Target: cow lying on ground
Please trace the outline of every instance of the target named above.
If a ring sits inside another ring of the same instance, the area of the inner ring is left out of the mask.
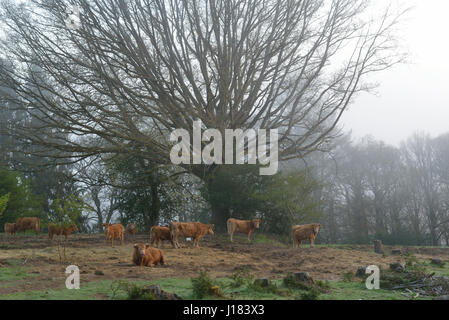
[[[233,236],[234,232],[238,232],[247,234],[249,243],[251,241],[250,237],[252,232],[259,227],[261,221],[260,219],[248,220],[240,220],[232,218],[227,219],[227,229],[228,233],[230,236],[230,241],[233,242]]]
[[[120,244],[123,244],[124,236],[124,228],[122,224],[112,224],[106,223],[102,225],[105,227],[106,233],[106,242],[108,242],[108,240],[111,240],[111,246],[113,247],[114,238],[115,239],[120,239]]]
[[[178,241],[178,237],[182,237],[186,238],[191,237],[193,240],[193,247],[199,247],[199,242],[206,234],[212,235],[214,234],[213,229],[213,225],[209,224],[203,224],[199,222],[186,222],[188,223],[180,222],[172,222],[170,225],[170,231],[172,242],[174,248],[179,248],[180,246]]]
[[[128,235],[132,236],[133,238],[134,240],[135,238],[135,236],[138,231],[138,230],[135,224],[134,223],[130,223],[126,228],[125,230],[125,234]]]
[[[166,226],[153,226],[150,231],[150,245],[154,245],[156,242],[156,246],[159,247],[160,243],[162,240],[166,240],[171,241],[172,239],[171,240],[170,228]]]
[[[30,230],[34,230],[35,233],[38,234],[40,233],[40,219],[35,217],[26,217],[24,218],[20,218],[16,221],[15,226],[15,232],[25,231]]]
[[[78,229],[76,225],[75,224],[71,224],[66,226],[63,226],[55,224],[50,224],[48,227],[48,232],[50,240],[53,240],[55,234],[59,236],[63,235],[65,236],[65,240],[67,240],[68,236],[74,231],[78,231]]]
[[[133,263],[139,266],[145,266],[152,267],[158,264],[164,265],[165,261],[164,255],[162,251],[156,248],[152,248],[149,244],[138,243],[140,244],[134,244],[133,255]]]
[[[5,234],[14,235],[16,234],[15,225],[15,223],[5,223],[4,228]]]
[[[303,240],[310,240],[311,246],[312,247],[314,246],[314,242],[317,235],[320,227],[322,225],[315,223],[314,224],[298,225],[293,226],[292,229],[292,233],[293,247],[300,247]]]

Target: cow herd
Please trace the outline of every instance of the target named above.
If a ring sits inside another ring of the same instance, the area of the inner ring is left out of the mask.
[[[153,226],[150,230],[150,244],[136,243],[133,247],[133,263],[139,266],[146,266],[151,267],[158,264],[164,264],[165,258],[163,251],[159,249],[161,241],[168,241],[172,244],[173,248],[180,248],[179,238],[191,238],[193,247],[199,247],[199,241],[206,235],[214,235],[213,224],[205,224],[198,222],[172,222],[168,225],[164,226]],[[129,224],[125,229],[121,223],[113,224],[106,223],[102,225],[105,229],[106,243],[110,243],[113,248],[115,238],[123,244],[125,234],[135,236],[138,230],[134,223]],[[293,247],[300,247],[303,240],[309,240],[313,248],[314,242],[321,225],[315,223],[304,225],[296,225],[292,227],[292,235]],[[235,232],[243,233],[247,235],[249,241],[254,230],[259,228],[261,219],[245,220],[230,218],[227,221],[227,230],[231,243],[233,240],[233,236]],[[14,235],[20,231],[32,230],[38,235],[40,231],[40,222],[39,218],[31,217],[26,218],[20,218],[14,223],[5,223],[4,229],[6,234]],[[53,240],[55,235],[68,237],[72,232],[79,230],[75,224],[63,225],[50,224],[48,228],[49,239]],[[155,244],[157,248],[153,247]]]

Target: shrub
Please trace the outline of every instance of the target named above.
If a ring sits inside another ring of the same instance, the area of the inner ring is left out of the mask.
[[[142,286],[138,286],[137,284],[125,282],[126,281],[117,281],[119,282],[115,282],[111,285],[112,297],[110,298],[114,299],[118,291],[123,290],[121,291],[125,291],[127,300],[154,300],[156,299],[155,295],[147,290]]]
[[[224,297],[221,290],[220,286],[213,280],[209,277],[205,271],[201,271],[198,278],[191,278],[192,285],[193,289],[193,297],[196,299],[202,299],[208,296]]]
[[[240,269],[235,272],[231,277],[232,281],[233,281],[230,285],[231,287],[236,288],[245,285],[247,286],[253,282],[253,278],[255,277],[250,274],[249,268],[245,267],[247,268]]]
[[[300,297],[301,300],[318,300],[319,296],[320,296],[321,292],[320,290],[316,288],[313,288],[301,294]]]

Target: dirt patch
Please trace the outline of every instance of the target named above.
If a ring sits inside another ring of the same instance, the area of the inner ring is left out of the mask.
[[[0,267],[7,266],[6,260],[16,260],[25,262],[23,266],[30,273],[34,273],[35,277],[29,278],[12,286],[0,289],[0,294],[22,291],[40,290],[64,288],[66,276],[65,267],[72,264],[77,265],[81,273],[81,281],[86,282],[108,279],[133,279],[150,280],[164,278],[189,278],[198,275],[198,271],[205,270],[213,277],[224,277],[229,276],[239,269],[246,268],[258,276],[272,279],[280,277],[290,272],[309,272],[315,279],[328,280],[340,280],[345,272],[355,272],[359,266],[374,264],[384,268],[394,262],[405,262],[405,256],[384,256],[373,253],[371,246],[355,246],[351,248],[340,249],[327,247],[319,247],[313,248],[305,247],[298,249],[284,248],[271,244],[255,244],[244,241],[231,243],[219,237],[205,238],[200,244],[201,248],[193,248],[186,244],[180,249],[174,249],[167,243],[162,246],[167,261],[165,265],[152,268],[134,266],[131,261],[134,241],[112,247],[106,245],[104,235],[73,235],[67,243],[66,255],[68,259],[64,264],[60,264],[56,242],[49,241],[47,235],[33,236],[2,237],[0,243],[7,247],[19,247],[20,249],[0,250]],[[417,258],[422,259],[439,258],[443,260],[449,260],[449,248],[408,248],[410,253],[415,250]],[[136,236],[135,242],[149,242],[146,235]],[[96,270],[102,271],[103,275],[95,275]]]

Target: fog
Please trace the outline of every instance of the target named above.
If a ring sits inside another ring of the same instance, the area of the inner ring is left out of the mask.
[[[371,135],[375,138],[396,145],[416,131],[423,131],[435,136],[449,131],[448,121],[449,115],[449,65],[448,60],[449,43],[447,39],[447,32],[449,28],[449,20],[447,16],[449,9],[449,0],[411,0],[402,3],[412,7],[401,27],[401,45],[409,54],[408,61],[376,76],[371,79],[380,84],[374,94],[363,93],[358,97],[342,119],[345,130],[352,130],[354,137],[362,137],[366,135]],[[378,1],[380,5],[386,1]]]

